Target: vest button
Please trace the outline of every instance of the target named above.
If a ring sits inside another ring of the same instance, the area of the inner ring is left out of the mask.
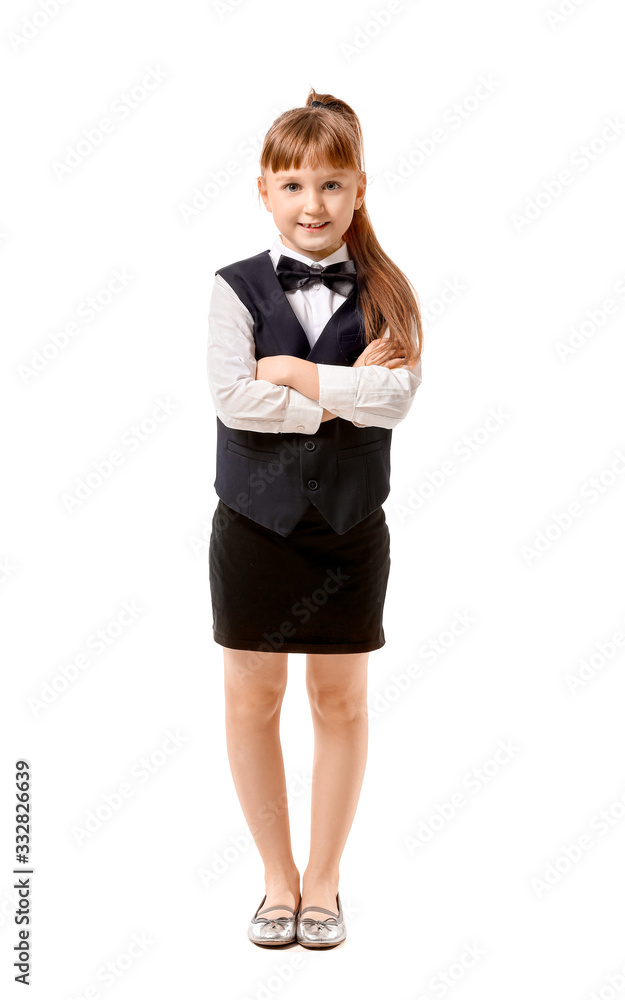
[[[313,441],[306,441],[305,443],[304,441],[304,446],[307,450],[311,451],[315,449],[316,445]]]
[[[316,480],[312,479],[308,481],[307,486],[312,490],[314,490],[318,488],[318,483]]]

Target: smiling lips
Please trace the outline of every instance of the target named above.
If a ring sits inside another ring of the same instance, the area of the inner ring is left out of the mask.
[[[320,229],[324,227],[324,226],[329,223],[326,222],[319,224],[303,224],[299,223],[299,225],[303,228],[311,230],[312,229]]]

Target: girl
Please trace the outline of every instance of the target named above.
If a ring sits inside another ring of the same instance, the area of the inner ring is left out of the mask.
[[[333,947],[347,936],[338,889],[340,861],[359,798],[368,748],[367,669],[369,652],[385,645],[382,617],[390,565],[389,533],[382,505],[390,490],[391,431],[408,413],[421,378],[422,331],[419,304],[409,280],[380,248],[364,204],[366,182],[360,122],[349,104],[311,89],[304,107],[286,111],[270,126],[261,152],[258,190],[279,232],[271,248],[217,270],[209,314],[208,375],[217,418],[217,504],[208,548],[214,640],[224,647],[227,753],[241,807],[265,867],[265,894],[247,929],[251,942],[276,946],[296,940],[307,947]],[[306,686],[312,712],[314,739],[310,856],[302,881],[292,854],[285,777],[279,730],[289,652],[306,653]]]

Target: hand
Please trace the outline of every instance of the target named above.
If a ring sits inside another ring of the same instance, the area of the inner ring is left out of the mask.
[[[288,364],[290,360],[290,356],[279,355],[266,357],[257,361],[256,372],[255,378],[264,380],[276,385],[284,385],[288,384]]]
[[[405,362],[405,353],[403,348],[395,341],[385,337],[381,337],[374,340],[370,343],[356,360],[352,367],[356,367],[374,364],[390,368],[401,367]]]

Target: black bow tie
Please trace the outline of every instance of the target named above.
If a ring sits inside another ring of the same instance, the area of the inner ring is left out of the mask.
[[[304,287],[310,283],[320,280],[334,291],[346,296],[350,294],[356,282],[356,266],[353,260],[344,261],[331,264],[324,267],[321,263],[315,262],[310,266],[296,259],[281,254],[276,271],[278,278],[283,289],[288,290]]]

